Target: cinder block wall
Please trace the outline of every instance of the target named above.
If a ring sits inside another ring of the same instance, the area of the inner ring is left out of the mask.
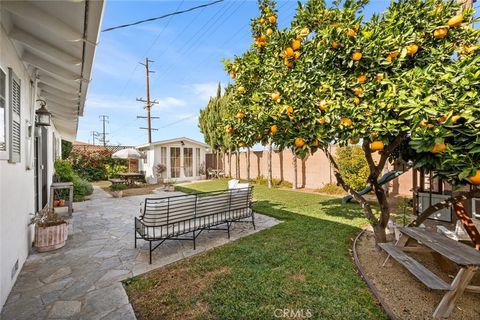
[[[333,170],[328,160],[322,151],[318,151],[314,155],[310,155],[304,160],[297,158],[297,183],[299,188],[318,189],[329,183],[336,183],[336,179],[333,174]],[[274,151],[272,154],[272,170],[273,178],[289,182],[293,182],[294,173],[293,158],[293,154],[289,149],[282,151]],[[268,151],[250,151],[250,178],[253,179],[260,176],[266,178],[268,174],[267,164]],[[412,176],[411,172],[407,172],[389,184],[390,191],[392,195],[411,195],[412,183]],[[240,179],[247,179],[247,152],[243,151],[238,154],[240,161]],[[236,178],[236,160],[237,154],[233,152],[231,158],[231,177]],[[215,168],[214,154],[207,155],[207,167]],[[228,177],[230,164],[227,153],[225,158],[224,171]],[[223,167],[223,156],[220,156],[220,167]],[[335,146],[332,146],[331,152],[335,155]],[[393,166],[389,165],[387,170],[393,170]],[[375,153],[374,158],[379,157]]]

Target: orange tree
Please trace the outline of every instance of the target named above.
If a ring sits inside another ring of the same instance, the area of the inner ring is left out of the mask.
[[[300,4],[290,28],[283,30],[273,30],[263,43],[260,39],[266,26],[253,22],[252,27],[259,48],[254,53],[251,49],[235,60],[242,61],[242,69],[236,71],[235,84],[237,91],[233,98],[246,102],[250,112],[263,121],[256,122],[259,134],[270,125],[269,133],[274,143],[281,147],[294,147],[298,155],[302,157],[321,149],[332,163],[338,183],[360,203],[367,218],[373,227],[377,243],[385,241],[385,228],[389,218],[390,210],[385,191],[377,181],[387,162],[401,158],[412,163],[415,167],[431,170],[447,181],[457,186],[480,183],[480,142],[477,137],[480,126],[478,53],[479,31],[467,26],[473,19],[473,9],[459,11],[459,5],[454,1],[426,0],[402,0],[393,2],[383,14],[374,16],[367,20],[361,15],[366,0],[335,1],[330,9],[321,0],[310,0],[304,5]],[[376,210],[344,180],[334,157],[330,154],[328,146],[332,144],[342,145],[361,143],[370,173],[366,182],[372,186],[380,208]],[[262,18],[271,2],[260,2]]]

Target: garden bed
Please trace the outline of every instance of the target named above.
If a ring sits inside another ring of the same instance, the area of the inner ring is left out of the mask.
[[[360,263],[360,266],[375,288],[378,293],[390,309],[398,319],[430,319],[436,307],[444,295],[444,292],[429,290],[402,266],[392,259],[391,266],[385,267],[381,267],[387,255],[382,251],[377,251],[374,247],[374,238],[372,232],[367,231],[358,239],[356,248]],[[480,319],[480,313],[479,294],[471,293],[466,292],[458,301],[450,319]],[[427,268],[435,273],[448,283],[452,281],[453,277],[457,272],[456,267],[452,265],[452,270],[447,273],[443,272],[430,254],[408,253],[415,259],[426,266]],[[477,273],[472,281],[472,285],[480,285],[480,274]]]

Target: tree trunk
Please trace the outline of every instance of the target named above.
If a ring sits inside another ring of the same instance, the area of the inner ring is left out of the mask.
[[[219,152],[219,150],[217,150],[216,153],[216,169],[218,173],[219,169],[219,157],[220,159],[219,155],[220,157]]]
[[[247,149],[247,154],[246,152],[247,157],[246,161],[247,169],[247,180],[250,181],[250,151],[251,151],[249,146]]]
[[[223,155],[222,159],[223,157],[222,164],[222,169],[224,172],[225,174],[226,166],[226,154],[223,150]]]
[[[240,153],[238,149],[236,151],[236,179],[240,180]]]
[[[272,177],[272,141],[270,137],[268,144],[268,150],[267,165],[267,169],[268,173],[267,180],[268,188],[272,188],[273,183],[272,182],[273,178]]]
[[[232,170],[231,166],[232,168],[231,155],[232,157],[231,153],[231,149],[230,151],[229,149],[228,154],[229,170],[228,172],[230,173],[228,175],[230,179],[232,177],[232,173],[230,172],[232,172],[231,168]]]
[[[292,149],[293,156],[292,160],[293,170],[293,178],[292,189],[297,189],[298,184],[297,173],[297,158],[296,154],[295,149]]]

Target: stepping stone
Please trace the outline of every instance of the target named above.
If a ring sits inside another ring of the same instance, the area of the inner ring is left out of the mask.
[[[79,313],[81,309],[81,302],[79,301],[56,301],[53,305],[48,315],[48,318],[53,319],[73,317]]]

